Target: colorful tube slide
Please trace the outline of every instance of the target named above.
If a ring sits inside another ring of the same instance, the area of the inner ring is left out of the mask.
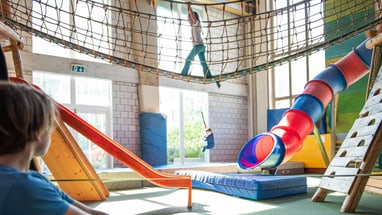
[[[301,149],[304,139],[311,133],[315,123],[321,118],[326,107],[336,94],[342,91],[348,87],[368,73],[371,62],[372,54],[372,49],[366,48],[367,39],[365,41],[350,52],[350,53],[334,64],[332,64],[306,84],[303,93],[296,98],[291,108],[285,112],[280,122],[268,132],[262,133],[249,140],[242,148],[238,157],[238,163],[240,168],[245,169],[251,169],[256,167],[273,168],[287,161]]]
[[[188,208],[192,208],[192,182],[190,176],[182,175],[177,175],[161,172],[155,169],[147,163],[118,143],[101,132],[61,104],[56,103],[59,109],[62,121],[87,138],[91,141],[96,144],[122,163],[132,169],[138,174],[155,184],[162,187],[183,188],[188,188]],[[25,80],[18,78],[11,77],[10,80],[14,82],[28,84]],[[36,89],[38,87],[32,84]]]

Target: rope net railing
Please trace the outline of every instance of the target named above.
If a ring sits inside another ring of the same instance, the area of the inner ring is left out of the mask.
[[[141,1],[133,0],[78,0],[74,1],[60,0],[2,0],[1,5],[3,22],[18,32],[25,32],[61,46],[111,63],[133,68],[140,71],[201,84],[239,78],[260,71],[315,53],[373,28],[380,23],[380,2],[373,0],[310,0],[301,0],[287,1],[283,0],[255,1],[212,1],[188,2],[164,0]],[[191,32],[187,17],[187,9],[190,5],[201,16],[203,32],[206,48],[206,60],[213,77],[205,78],[196,56],[192,64],[191,75],[180,75],[186,58],[192,47]]]

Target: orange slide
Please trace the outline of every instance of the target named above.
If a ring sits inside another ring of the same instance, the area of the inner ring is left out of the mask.
[[[188,207],[191,208],[192,206],[192,182],[190,176],[184,177],[186,176],[175,175],[161,172],[155,169],[137,156],[129,151],[118,143],[98,130],[64,106],[59,104],[59,108],[62,120],[75,130],[83,135],[94,143],[96,144],[122,163],[135,171],[140,175],[155,184],[159,186],[165,187],[184,188],[188,188],[189,191],[188,196]]]
[[[57,103],[61,116],[62,121],[103,149],[122,163],[132,169],[138,174],[155,184],[162,187],[183,188],[188,188],[188,208],[192,208],[192,182],[190,176],[182,175],[175,175],[161,172],[155,169],[147,163],[137,156],[112,139],[101,132],[61,104]],[[27,83],[24,79],[16,78],[12,77],[10,81],[22,83]],[[60,151],[55,153],[59,156],[69,156]],[[52,141],[55,141],[55,136],[53,135]],[[74,148],[74,152],[78,151],[79,149]],[[57,130],[61,130],[61,125]]]

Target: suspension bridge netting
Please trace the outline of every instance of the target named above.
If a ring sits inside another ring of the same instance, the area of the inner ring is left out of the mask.
[[[78,0],[74,1],[60,0],[1,0],[2,21],[17,32],[24,32],[64,47],[111,63],[133,68],[139,71],[202,84],[239,78],[260,71],[315,53],[373,28],[380,23],[380,2],[372,0],[295,0],[291,1],[279,0],[259,1],[208,1],[209,3],[162,0],[141,1],[133,0]],[[201,17],[206,49],[206,59],[212,74],[210,78],[204,77],[197,59],[193,62],[190,75],[184,76],[180,74],[186,58],[192,47],[190,28],[187,18],[187,9],[190,5]]]

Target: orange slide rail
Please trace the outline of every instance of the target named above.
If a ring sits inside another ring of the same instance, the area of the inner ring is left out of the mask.
[[[135,171],[136,173],[145,178],[154,184],[162,187],[181,188],[188,188],[188,208],[192,208],[192,181],[190,176],[182,175],[177,175],[161,172],[157,170],[137,156],[109,137],[71,111],[61,104],[57,103],[61,118],[65,123],[97,145],[107,152],[122,163]],[[24,79],[16,78],[12,77],[12,81],[22,83],[27,83]]]

